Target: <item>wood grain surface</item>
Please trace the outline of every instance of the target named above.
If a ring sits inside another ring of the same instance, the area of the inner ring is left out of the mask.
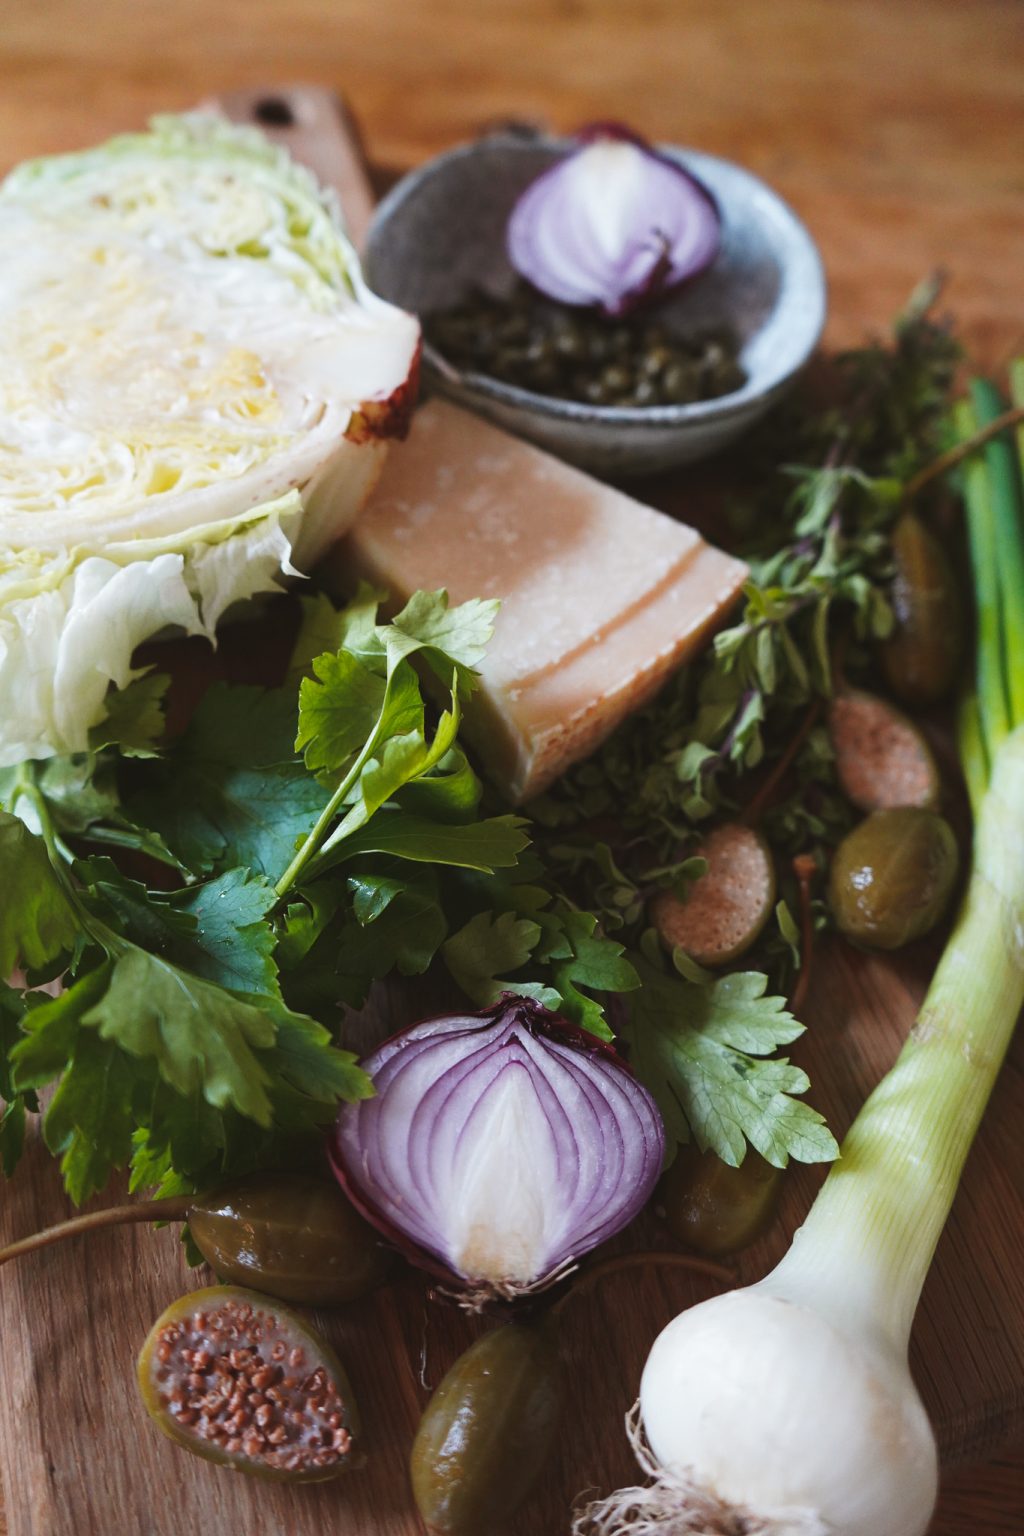
[[[769,179],[801,212],[821,245],[831,285],[830,343],[845,344],[883,326],[917,278],[938,263],[951,269],[949,300],[978,359],[993,366],[1024,347],[1024,287],[1019,283],[1024,181],[1021,145],[1024,39],[1021,8],[1010,0],[824,4],[821,0],[633,1],[497,0],[289,0],[135,0],[5,0],[0,19],[0,163],[87,142],[220,92],[298,78],[342,88],[359,116],[373,160],[394,172],[497,119],[528,118],[566,129],[595,116],[623,116],[654,135],[736,157]],[[434,1383],[476,1327],[446,1309],[424,1309],[414,1281],[324,1323],[350,1367],[369,1430],[369,1468],[341,1485],[290,1493],[222,1475],[176,1451],[139,1418],[132,1375],[134,1353],[160,1308],[199,1279],[184,1268],[173,1233],[133,1229],[22,1261],[0,1279],[0,1458],[10,1536],[122,1532],[132,1536],[175,1536],[186,1531],[413,1536],[403,1468],[424,1393],[418,1377],[425,1330],[428,1379]],[[1019,1041],[994,1100],[928,1283],[913,1343],[913,1366],[948,1453],[963,1457],[995,1449],[1024,1413],[1024,1190],[1021,1179],[1024,1055]],[[665,1274],[612,1281],[571,1316],[567,1343],[577,1398],[543,1494],[518,1519],[515,1536],[557,1536],[575,1493],[632,1475],[618,1426],[654,1331],[703,1287]],[[892,963],[837,953],[818,972],[808,1011],[812,1029],[797,1054],[815,1080],[815,1100],[839,1130],[894,1054],[923,990],[934,954],[924,947]],[[1007,1536],[1024,1531],[1023,1463],[1015,1458],[954,1474],[941,1503],[934,1536]],[[35,1154],[4,1195],[0,1231],[13,1235],[59,1217],[66,1207],[47,1159]],[[787,1185],[784,1228],[798,1221],[812,1193],[815,1175],[799,1169]],[[762,1272],[785,1242],[783,1230],[744,1261],[743,1279]]]

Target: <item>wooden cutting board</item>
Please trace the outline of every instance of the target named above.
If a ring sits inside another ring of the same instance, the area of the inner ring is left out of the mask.
[[[211,1279],[184,1266],[175,1230],[129,1229],[104,1233],[24,1259],[0,1273],[0,1463],[9,1536],[179,1536],[183,1535],[310,1536],[339,1529],[349,1536],[413,1536],[420,1530],[407,1490],[406,1465],[411,1440],[428,1390],[482,1327],[443,1304],[427,1307],[416,1275],[344,1312],[315,1316],[349,1368],[366,1427],[367,1467],[336,1484],[292,1490],[224,1473],[177,1450],[145,1421],[134,1383],[134,1357],[156,1315],[175,1297]],[[995,1093],[924,1292],[912,1342],[912,1364],[949,1464],[981,1456],[1024,1432],[1024,1201],[1020,1141],[1024,1115],[1024,1042],[1019,1038]],[[559,1536],[567,1530],[567,1510],[578,1493],[636,1477],[621,1429],[649,1345],[672,1314],[709,1292],[708,1283],[666,1269],[617,1276],[569,1312],[564,1338],[574,1395],[544,1489],[516,1519],[515,1536]],[[893,959],[857,955],[837,945],[821,955],[805,1012],[809,1031],[791,1053],[812,1075],[814,1101],[840,1135],[872,1086],[890,1065],[914,1017],[936,957],[936,945],[920,944]],[[358,225],[371,204],[340,110],[322,92],[274,91],[272,100],[291,109],[294,123],[267,125],[336,182]],[[0,1240],[8,1240],[71,1215],[53,1161],[34,1143],[0,1207]],[[753,1281],[777,1260],[809,1206],[822,1171],[795,1168],[787,1180],[780,1223],[770,1236],[743,1257],[738,1278]],[[419,984],[379,992],[369,1026],[385,1030],[427,1010]],[[215,664],[219,675],[252,678],[253,648],[241,629],[228,637]],[[670,1245],[650,1215],[620,1240],[622,1249]],[[232,115],[246,118],[260,98],[248,93],[225,101]]]

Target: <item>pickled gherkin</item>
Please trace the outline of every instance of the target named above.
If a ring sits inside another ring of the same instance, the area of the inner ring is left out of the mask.
[[[511,1518],[538,1481],[554,1443],[562,1411],[563,1377],[553,1315],[536,1322],[510,1323],[482,1336],[461,1355],[441,1382],[424,1412],[412,1449],[410,1471],[416,1505],[430,1536],[492,1536],[496,1528]]]
[[[313,1306],[339,1305],[360,1297],[386,1280],[395,1262],[371,1227],[360,1217],[334,1181],[301,1174],[271,1173],[251,1176],[194,1199],[188,1211],[189,1228],[197,1247],[222,1281],[248,1285],[285,1300]]]

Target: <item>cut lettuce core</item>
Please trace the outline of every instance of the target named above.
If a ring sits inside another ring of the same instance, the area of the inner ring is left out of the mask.
[[[202,115],[157,119],[148,133],[124,136],[94,150],[25,163],[0,188],[0,764],[84,748],[109,684],[129,681],[131,648],[169,624],[208,634],[231,602],[272,586],[282,570],[306,569],[351,522],[379,473],[384,443],[367,421],[401,426],[419,345],[417,321],[367,292],[335,207],[311,176],[257,134]]]

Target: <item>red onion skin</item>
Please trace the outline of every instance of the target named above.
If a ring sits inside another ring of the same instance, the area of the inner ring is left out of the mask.
[[[657,156],[657,152],[645,137],[617,119],[593,120],[579,128],[572,137],[582,146],[605,139],[628,142],[653,156]]]
[[[368,1199],[362,1188],[351,1176],[338,1150],[338,1137],[336,1129],[329,1137],[326,1150],[329,1164],[342,1189],[357,1211],[409,1262],[432,1277],[446,1293],[457,1296],[474,1290],[473,1283],[444,1264],[435,1254],[424,1248],[390,1220]],[[463,1017],[481,1020],[496,1019],[512,1005],[528,1014],[533,1031],[606,1060],[633,1081],[637,1081],[635,1072],[613,1046],[570,1021],[515,993],[504,993],[498,1003],[477,1013],[468,1013]],[[381,1043],[372,1055],[429,1025],[464,1015],[438,1014],[418,1021],[395,1032]],[[522,1299],[527,1302],[536,1292],[531,1288]],[[501,1298],[501,1304],[507,1306],[510,1298]]]
[[[457,1016],[485,1020],[499,1017],[510,1005],[523,1007],[529,1011],[535,1032],[542,1032],[557,1040],[574,1045],[594,1055],[602,1055],[634,1080],[638,1080],[631,1066],[612,1043],[602,1039],[563,1016],[535,1003],[532,999],[511,991],[502,992],[498,1001],[485,1009],[459,1015],[449,1012],[431,1015],[402,1027],[383,1039],[370,1054],[374,1055],[385,1047],[398,1042],[404,1037],[427,1025]]]

